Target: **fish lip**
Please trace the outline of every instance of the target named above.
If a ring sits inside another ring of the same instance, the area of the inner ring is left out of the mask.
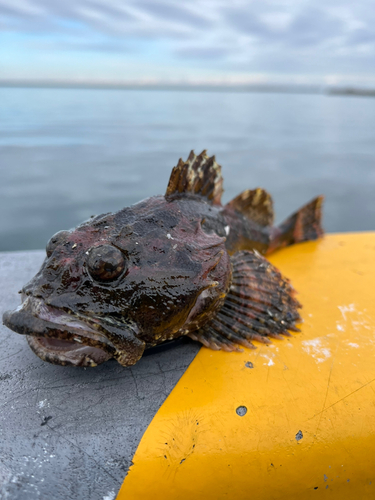
[[[114,356],[117,350],[101,330],[105,330],[104,323],[97,318],[85,318],[48,305],[40,298],[27,296],[21,305],[13,311],[6,311],[3,315],[3,321],[4,325],[16,332],[27,336],[31,348],[39,357],[56,364],[67,364],[83,366],[94,366],[103,362]],[[82,352],[79,360],[76,356],[69,361],[66,357],[53,351],[53,340],[63,340],[72,345],[72,351],[87,346],[91,348],[90,352],[94,353],[94,357],[87,356]],[[98,325],[99,330],[92,325]]]

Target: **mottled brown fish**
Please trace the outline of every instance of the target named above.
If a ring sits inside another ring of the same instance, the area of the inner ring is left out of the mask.
[[[230,351],[239,350],[240,346],[253,347],[252,340],[263,342],[289,334],[287,330],[298,331],[296,325],[300,320],[295,292],[288,280],[262,256],[284,246],[320,237],[323,233],[320,223],[322,197],[318,197],[302,208],[278,227],[274,227],[272,199],[266,191],[259,189],[245,191],[226,205],[221,206],[222,182],[221,167],[203,151],[198,157],[192,151],[186,162],[180,160],[172,172],[165,195],[152,197],[117,212],[94,217],[70,231],[60,231],[49,240],[46,250],[47,256],[39,272],[22,290],[22,305],[14,311],[4,313],[3,323],[16,332],[26,335],[31,348],[43,360],[62,365],[95,366],[113,357],[124,366],[132,365],[138,361],[146,348],[183,336],[188,336],[212,349]]]

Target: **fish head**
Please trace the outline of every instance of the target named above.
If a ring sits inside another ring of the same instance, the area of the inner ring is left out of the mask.
[[[184,200],[168,201],[163,196],[151,198],[113,214],[106,214],[92,218],[72,230],[59,232],[50,239],[46,248],[46,257],[39,272],[22,290],[22,306],[3,315],[4,324],[16,332],[27,335],[30,346],[43,359],[57,364],[95,366],[113,357],[124,366],[133,365],[142,355],[145,348],[188,333],[199,328],[211,319],[223,302],[230,285],[231,269],[229,257],[225,249],[225,239],[214,232],[204,232],[201,218],[194,215],[198,211],[192,209],[195,202]]]

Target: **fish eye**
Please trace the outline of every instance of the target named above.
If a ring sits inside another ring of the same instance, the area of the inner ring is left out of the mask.
[[[100,245],[102,246],[97,246],[90,249],[87,261],[88,270],[92,278],[97,281],[109,282],[119,277],[125,271],[125,257],[119,249],[110,245]]]
[[[53,235],[48,242],[46,246],[46,251],[47,257],[50,257],[57,246],[65,241],[70,233],[66,230],[61,230]]]

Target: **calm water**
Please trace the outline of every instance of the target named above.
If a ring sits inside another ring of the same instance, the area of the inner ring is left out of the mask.
[[[216,156],[223,169],[225,181],[225,202],[246,188],[264,187],[273,194],[278,221],[319,193],[326,194],[325,227],[328,232],[375,230],[375,99],[316,95],[99,90],[45,89],[0,89],[0,250],[42,249],[49,237],[58,230],[71,228],[93,214],[117,210],[148,196],[165,192],[171,169],[181,155],[184,159],[192,148],[198,153],[203,149]]]

